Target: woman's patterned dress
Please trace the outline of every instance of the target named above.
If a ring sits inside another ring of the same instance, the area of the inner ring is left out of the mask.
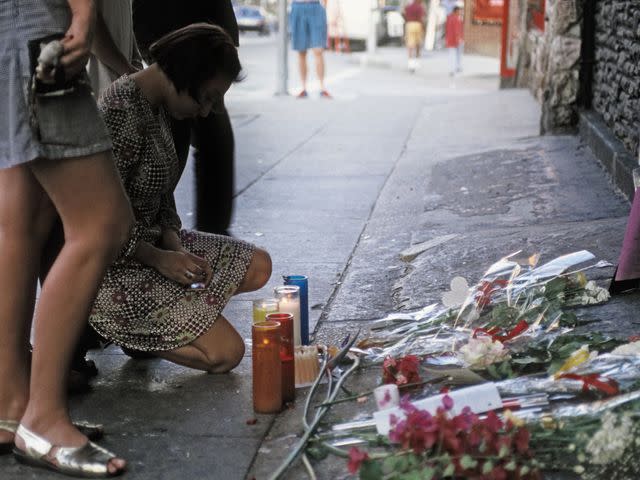
[[[161,108],[154,109],[131,78],[125,75],[112,84],[99,100],[99,106],[112,137],[114,157],[137,220],[142,230],[141,239],[157,245],[164,229],[174,229],[180,233],[183,246],[191,252],[207,260],[213,269],[213,279],[205,290],[192,290],[165,277],[155,270],[134,260],[112,266],[106,274],[89,319],[96,331],[116,344],[142,351],[161,351],[173,349],[190,343],[211,328],[227,302],[244,278],[255,249],[253,245],[232,238],[195,231],[180,230],[181,223],[176,211],[173,193],[182,171],[177,159],[166,112]]]

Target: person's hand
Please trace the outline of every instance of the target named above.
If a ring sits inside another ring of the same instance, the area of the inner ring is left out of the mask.
[[[204,275],[205,280],[202,282],[206,285],[208,285],[213,275],[213,271],[209,262],[205,259],[188,251],[182,247],[179,251],[184,254],[188,256],[191,260],[199,266],[201,270],[205,272],[205,277]]]
[[[93,31],[95,20],[95,15],[92,8],[88,7],[84,9],[74,10],[70,26],[61,42],[64,48],[64,53],[60,60],[65,70],[65,77],[69,79],[74,77],[84,69],[88,61],[91,50],[93,35]]]
[[[212,274],[211,268],[207,261],[197,256],[187,252],[181,251],[177,252],[164,250],[158,256],[155,267],[163,276],[183,285],[190,285],[194,283],[203,283],[206,285],[210,281]]]

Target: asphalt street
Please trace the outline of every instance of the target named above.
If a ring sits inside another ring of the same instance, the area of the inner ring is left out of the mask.
[[[472,283],[495,260],[518,249],[541,252],[544,259],[585,248],[607,261],[616,262],[629,205],[613,188],[589,151],[575,137],[538,137],[539,107],[527,90],[498,91],[498,60],[481,57],[466,57],[462,76],[448,77],[446,52],[426,54],[418,73],[407,73],[404,49],[385,46],[373,57],[327,53],[328,87],[335,99],[323,101],[313,90],[308,100],[276,96],[275,38],[242,37],[240,54],[248,77],[232,88],[226,100],[236,132],[236,198],[232,234],[268,249],[274,261],[273,278],[263,290],[233,298],[224,313],[246,339],[250,337],[252,299],[269,296],[284,274],[309,275],[312,328],[317,341],[332,343],[392,311],[414,309],[439,299],[453,276],[463,275]],[[74,417],[104,422],[108,433],[102,444],[130,460],[129,479],[265,479],[285,456],[300,434],[300,405],[277,416],[255,415],[251,408],[251,351],[231,375],[206,375],[158,360],[134,361],[111,348],[92,354],[100,370],[91,393],[71,399]],[[621,334],[633,330],[635,295],[584,312],[601,320],[597,328]],[[185,227],[193,223],[192,178],[189,167],[179,186],[176,199]],[[53,474],[23,468],[7,457],[0,459],[0,479],[60,478]],[[319,478],[348,478],[345,461],[328,458],[315,465]],[[404,249],[433,239],[435,246],[411,259],[400,257]],[[373,386],[379,377],[366,371],[354,380],[358,385]],[[294,56],[290,56],[290,92],[298,91]],[[306,478],[299,468],[293,468],[286,478]],[[604,282],[612,270],[595,271],[595,278]]]

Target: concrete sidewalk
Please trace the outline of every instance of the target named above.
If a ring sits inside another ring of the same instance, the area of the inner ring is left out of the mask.
[[[334,83],[335,101],[232,97],[228,102],[237,134],[237,195],[233,234],[265,247],[274,259],[274,273],[269,285],[259,292],[234,297],[224,313],[246,339],[250,337],[251,299],[269,296],[284,274],[307,274],[310,279],[311,320],[318,341],[331,343],[391,311],[415,308],[439,298],[453,276],[463,274],[472,282],[495,259],[521,247],[542,251],[545,258],[585,247],[604,259],[615,262],[629,205],[614,192],[588,151],[574,137],[537,138],[539,109],[527,91],[497,91],[497,78],[491,67],[461,76],[452,88],[445,73],[411,75],[394,69],[360,69]],[[287,453],[300,431],[300,405],[277,416],[255,415],[252,410],[250,348],[240,366],[228,376],[205,375],[158,360],[130,361],[116,346],[92,355],[101,371],[90,394],[72,399],[73,416],[106,423],[108,434],[102,444],[130,460],[129,479],[265,479]],[[613,329],[630,323],[632,296],[599,309],[605,327]],[[56,475],[20,467],[11,457],[0,458],[0,479],[61,478]],[[448,234],[457,237],[407,262],[398,254],[412,245]],[[345,461],[329,458],[316,465],[320,478],[347,478]],[[187,226],[191,217],[191,178],[186,174],[178,191],[178,205]],[[359,386],[375,385],[379,372],[365,371],[355,381]],[[286,478],[307,478],[297,466]],[[600,271],[603,280],[610,272]]]

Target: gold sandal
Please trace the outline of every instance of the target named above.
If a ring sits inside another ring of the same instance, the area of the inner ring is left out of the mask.
[[[9,433],[15,434],[18,427],[19,423],[18,421],[8,420],[0,420],[0,430],[5,431]],[[14,446],[14,441],[4,442],[0,443],[0,455],[5,455],[11,453]]]
[[[13,453],[18,461],[29,465],[48,469],[71,476],[90,478],[104,478],[123,474],[123,469],[111,474],[108,469],[109,462],[117,456],[92,442],[80,447],[61,447],[55,446],[45,439],[27,429],[23,425],[19,425],[15,435],[20,437],[25,443],[24,451],[14,446]]]
[[[84,421],[77,421],[72,424],[83,434],[92,441],[98,440],[104,436],[104,427],[100,424],[95,424]],[[9,420],[0,420],[0,430],[15,434],[19,425],[19,421]],[[0,456],[12,453],[14,442],[0,442]]]

